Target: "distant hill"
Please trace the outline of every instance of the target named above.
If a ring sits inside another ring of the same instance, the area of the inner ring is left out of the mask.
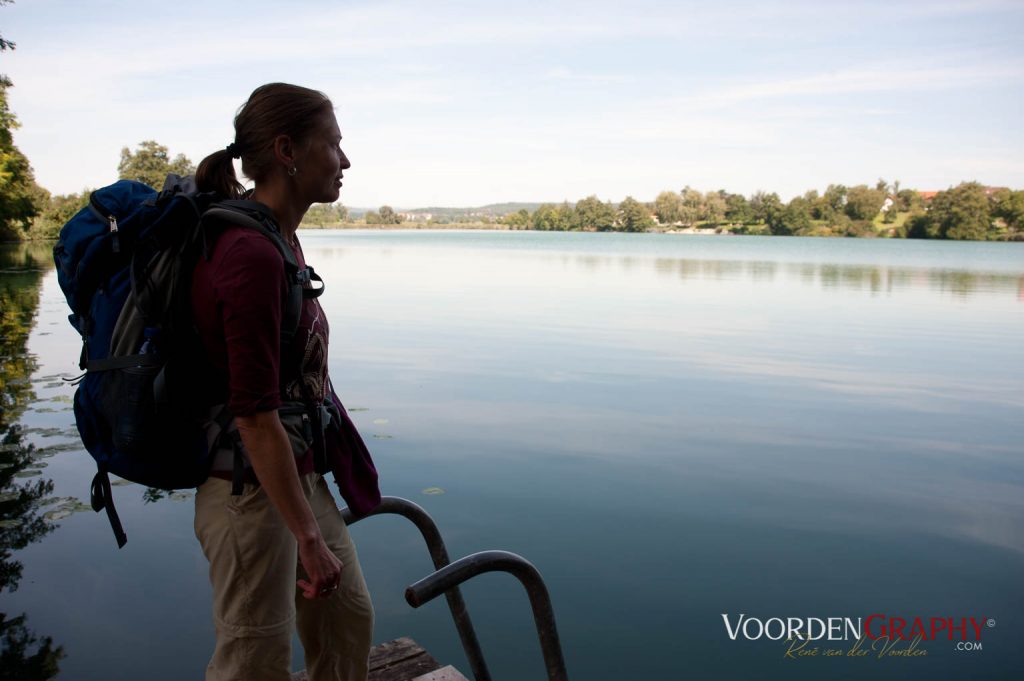
[[[508,202],[475,207],[438,207],[404,208],[395,207],[395,211],[403,215],[432,220],[436,222],[465,221],[484,218],[495,219],[520,210],[524,209],[531,213],[541,206],[542,202]],[[378,208],[367,208],[349,207],[349,217],[357,219]]]

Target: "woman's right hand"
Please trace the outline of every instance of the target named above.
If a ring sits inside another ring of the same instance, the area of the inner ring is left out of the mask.
[[[329,549],[321,536],[317,536],[313,541],[299,543],[299,559],[309,579],[297,579],[297,584],[306,599],[325,598],[332,596],[339,586],[343,564]]]
[[[306,599],[330,596],[338,587],[343,566],[340,561],[328,548],[320,532],[316,519],[302,490],[291,446],[276,410],[235,417],[238,429],[256,474],[270,500],[279,512],[298,543],[299,559],[309,578],[296,581]]]

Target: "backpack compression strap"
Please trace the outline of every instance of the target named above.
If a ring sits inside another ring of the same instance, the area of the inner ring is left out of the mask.
[[[113,503],[112,491],[108,473],[101,467],[93,479],[91,485],[91,505],[94,511],[98,512],[105,509],[119,548],[123,548],[127,541],[127,537]]]

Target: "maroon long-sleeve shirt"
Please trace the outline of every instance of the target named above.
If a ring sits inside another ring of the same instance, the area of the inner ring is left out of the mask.
[[[192,301],[195,322],[213,370],[221,375],[213,382],[224,386],[228,408],[236,416],[278,409],[283,400],[334,400],[342,419],[338,429],[327,432],[328,461],[342,494],[355,514],[367,512],[380,501],[376,470],[366,447],[333,390],[328,377],[329,324],[317,299],[305,299],[297,331],[287,347],[281,348],[282,303],[288,288],[282,256],[266,236],[245,227],[229,227],[220,234],[208,259],[200,258],[192,278]],[[313,465],[310,451],[295,459],[300,473],[311,472]],[[305,267],[304,256],[297,244],[293,249],[300,268]]]

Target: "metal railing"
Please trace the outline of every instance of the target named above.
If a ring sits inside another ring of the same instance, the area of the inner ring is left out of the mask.
[[[415,524],[426,542],[436,571],[406,588],[405,597],[410,606],[417,608],[444,593],[473,674],[476,681],[490,681],[491,677],[458,585],[482,573],[498,571],[508,572],[517,577],[527,591],[543,653],[549,681],[567,681],[567,675],[549,595],[540,573],[531,563],[520,556],[506,551],[482,551],[451,562],[439,530],[433,520],[423,508],[411,501],[396,497],[383,497],[379,506],[365,516],[357,518],[346,508],[341,511],[346,524],[350,525],[365,517],[384,514],[396,514],[405,517]]]
[[[549,681],[567,681],[567,675],[549,595],[539,571],[528,561],[516,554],[505,551],[491,550],[477,553],[464,557],[409,586],[405,594],[408,604],[416,608],[473,577],[486,572],[502,571],[511,573],[521,582],[527,591],[548,674]]]

